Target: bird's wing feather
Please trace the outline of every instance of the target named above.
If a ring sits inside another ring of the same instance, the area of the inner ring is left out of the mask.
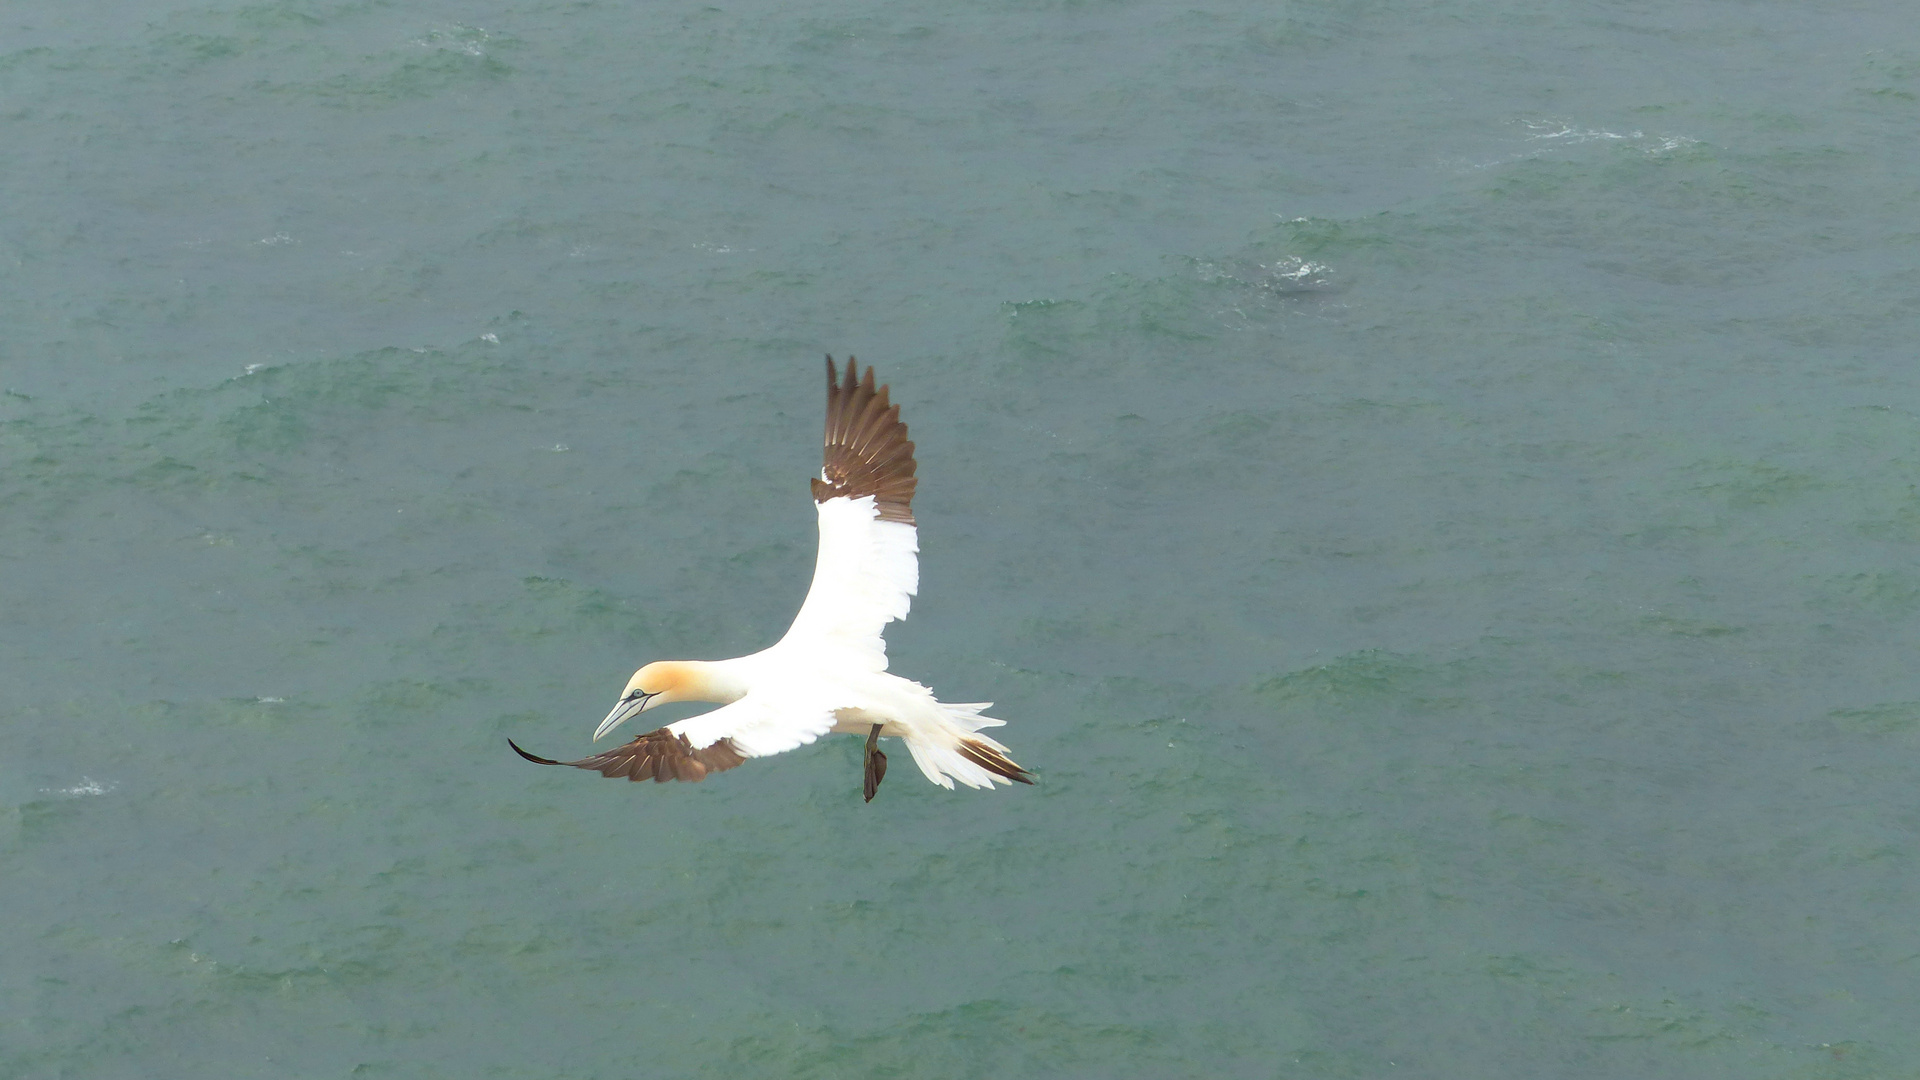
[[[889,621],[905,618],[918,585],[917,532],[910,505],[916,487],[914,449],[896,405],[889,405],[887,386],[876,387],[871,367],[857,380],[857,366],[850,356],[844,380],[836,379],[832,359],[828,359],[828,400],[822,477],[811,482],[819,516],[819,549],[812,586],[790,630],[776,648],[835,651],[869,670],[884,670],[887,664],[882,630]]]
[[[857,380],[858,364],[849,356],[844,382],[836,378],[833,360],[827,357],[828,391],[822,477],[811,484],[817,503],[837,497],[874,496],[881,519],[913,525],[911,502],[917,486],[914,445],[908,438],[908,428],[899,418],[899,406],[889,404],[889,386],[876,386],[872,366]]]

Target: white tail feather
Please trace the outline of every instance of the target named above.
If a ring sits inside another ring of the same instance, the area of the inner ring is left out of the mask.
[[[1007,721],[982,715],[982,710],[992,707],[993,702],[971,703],[943,703],[938,703],[950,720],[971,732],[990,727],[1004,726]]]
[[[970,788],[989,789],[996,784],[1011,784],[1010,780],[985,768],[963,755],[959,749],[963,739],[985,745],[1004,754],[1008,748],[989,737],[977,734],[982,728],[1004,725],[1005,721],[981,715],[981,711],[993,703],[938,703],[938,723],[903,735],[903,739],[919,768],[930,781],[951,790],[956,780]]]

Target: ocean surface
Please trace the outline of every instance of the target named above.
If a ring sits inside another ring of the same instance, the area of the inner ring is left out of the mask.
[[[802,1078],[1904,1078],[1920,1067],[1920,23],[1905,0],[1381,3],[1366,0],[209,2],[104,0],[0,7],[0,1078]],[[958,701],[991,700],[1036,788],[943,792],[907,763],[863,806],[858,739],[838,737],[692,785],[633,785],[521,762],[506,744],[574,758],[635,668],[649,659],[734,656],[777,639],[807,588],[826,352],[875,364],[919,442],[922,592],[890,639],[894,669]]]

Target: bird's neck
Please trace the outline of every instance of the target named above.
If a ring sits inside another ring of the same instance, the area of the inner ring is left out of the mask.
[[[739,668],[737,659],[717,661],[688,661],[683,663],[687,674],[687,689],[683,695],[685,700],[701,701],[725,704],[737,701],[749,691],[750,685],[744,673]]]

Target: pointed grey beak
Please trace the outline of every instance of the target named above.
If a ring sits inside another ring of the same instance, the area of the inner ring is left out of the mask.
[[[626,721],[639,714],[653,695],[645,694],[636,690],[621,699],[601,723],[592,738],[597,741]]]

